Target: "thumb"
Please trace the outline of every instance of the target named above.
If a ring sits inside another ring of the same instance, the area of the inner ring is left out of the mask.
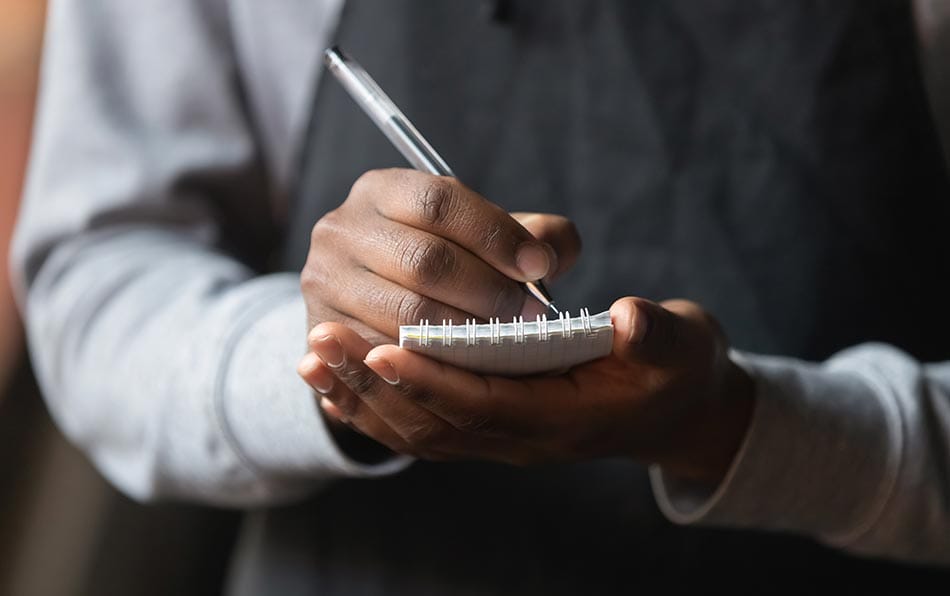
[[[580,253],[581,247],[581,240],[575,225],[568,219],[562,216],[543,213],[533,213],[517,212],[510,215],[515,219],[537,239],[550,245],[555,251],[557,258],[556,268],[546,276],[545,281],[549,281],[568,271],[575,263]]]
[[[654,362],[666,361],[673,356],[680,336],[682,322],[679,316],[659,304],[643,298],[633,297],[625,297],[614,302],[610,310],[614,331],[613,354],[618,357],[627,360],[644,360]]]

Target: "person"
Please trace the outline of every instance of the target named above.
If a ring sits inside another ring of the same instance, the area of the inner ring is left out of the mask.
[[[3,90],[0,94],[0,182],[0,235],[3,247],[0,256],[0,367],[0,388],[8,388],[17,366],[21,363],[24,351],[23,337],[12,291],[9,286],[8,248],[19,203],[29,141],[29,124],[32,117],[42,26],[43,2],[37,2],[8,7],[0,16],[0,78],[3,82]],[[0,403],[6,398],[0,392]]]
[[[947,444],[950,434],[947,290],[940,281],[950,259],[941,231],[949,216],[947,176],[917,63],[912,13],[907,3],[494,2],[485,4],[347,0],[292,3],[61,1],[52,3],[33,158],[13,255],[35,364],[53,415],[113,483],[137,499],[182,499],[256,509],[241,534],[230,589],[236,593],[563,593],[620,591],[660,575],[673,588],[741,561],[748,570],[875,577],[919,570],[854,558],[775,531],[807,536],[848,553],[930,564],[950,562]],[[485,378],[389,346],[400,322],[535,312],[517,283],[543,276],[562,305],[610,305],[616,336],[612,355],[557,376],[519,379]],[[353,52],[449,160],[464,183],[398,168],[400,158],[337,85],[320,77],[319,52],[334,40]],[[706,525],[759,529],[770,533],[705,530]]]

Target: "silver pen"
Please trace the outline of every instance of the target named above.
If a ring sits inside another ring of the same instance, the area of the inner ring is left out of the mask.
[[[336,46],[324,51],[324,61],[329,70],[337,79],[348,93],[415,169],[441,176],[456,177],[448,165],[364,69],[355,61],[344,53],[340,47]],[[556,314],[560,314],[550,294],[540,279],[523,283],[525,290]]]

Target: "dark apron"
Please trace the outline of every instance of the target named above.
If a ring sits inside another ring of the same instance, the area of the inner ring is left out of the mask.
[[[950,253],[943,230],[950,220],[948,183],[921,82],[909,9],[906,1],[639,1],[453,2],[347,1],[337,39],[385,88],[467,184],[510,210],[557,212],[574,219],[584,240],[584,253],[575,270],[552,289],[561,307],[599,311],[621,296],[686,297],[700,302],[720,319],[736,348],[820,360],[849,345],[875,340],[892,343],[923,359],[948,359]],[[307,505],[271,511],[261,538],[269,593],[524,594],[626,593],[660,582],[673,591],[706,577],[730,587],[774,587],[774,580],[842,575],[853,583],[923,571],[854,559],[794,536],[672,526],[657,511],[642,467],[619,460],[521,469],[487,464],[420,464],[387,480],[341,481]],[[363,170],[406,164],[333,79],[326,77],[317,96],[287,239],[286,267],[298,271],[306,256],[311,225],[346,198],[350,185]]]

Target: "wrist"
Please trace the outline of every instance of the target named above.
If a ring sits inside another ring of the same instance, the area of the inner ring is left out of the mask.
[[[740,367],[729,360],[718,391],[692,414],[688,416],[674,440],[674,455],[667,460],[658,462],[667,475],[687,481],[713,485],[719,484],[725,476],[736,456],[746,436],[755,406],[755,384],[751,377]]]

